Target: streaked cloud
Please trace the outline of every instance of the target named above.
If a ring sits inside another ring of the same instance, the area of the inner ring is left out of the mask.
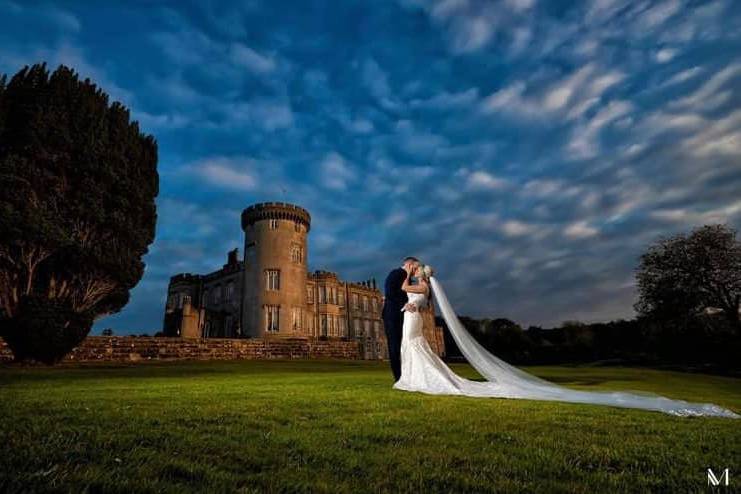
[[[740,229],[741,151],[741,64],[741,10],[737,2],[672,0],[568,2],[558,5],[530,0],[398,0],[359,10],[356,3],[338,2],[330,9],[317,2],[248,3],[238,2],[111,6],[0,1],[0,71],[11,74],[40,60],[70,65],[126,105],[143,130],[158,138],[161,185],[157,237],[146,259],[147,273],[122,313],[96,324],[138,332],[156,330],[161,323],[160,298],[172,273],[207,272],[222,266],[228,249],[241,245],[240,211],[250,203],[272,200],[292,201],[310,209],[314,227],[309,237],[310,268],[334,269],[345,279],[381,278],[407,254],[416,254],[434,266],[460,314],[509,317],[523,324],[559,324],[563,319],[631,317],[635,291],[631,278],[639,255],[654,239],[708,222],[726,222]],[[127,25],[127,40],[105,34]]]

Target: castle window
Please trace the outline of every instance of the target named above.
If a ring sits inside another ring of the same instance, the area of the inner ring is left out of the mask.
[[[279,331],[279,322],[280,306],[276,305],[266,305],[265,308],[265,330],[268,332],[275,332]]]
[[[367,336],[372,336],[370,326],[370,320],[366,320],[368,319],[364,320],[364,334]]]
[[[368,312],[369,308],[368,303],[368,298],[367,296],[363,296],[363,310],[364,312]]]
[[[234,283],[230,281],[226,286],[226,300],[229,302],[233,301],[234,293]]]
[[[276,291],[280,290],[280,270],[265,270],[266,280],[266,290]]]
[[[335,330],[334,317],[330,315],[325,316],[327,317],[329,324],[329,333],[331,336],[335,336]]]
[[[359,296],[357,293],[353,293],[352,295],[353,309],[357,310],[358,308],[359,310]]]
[[[345,317],[340,315],[339,320],[339,327],[340,331],[339,332],[339,336],[347,336],[346,329]]]
[[[327,317],[325,316],[321,318],[321,335],[323,336],[327,336],[328,334],[328,324]]]
[[[213,288],[212,295],[212,300],[214,304],[216,304],[220,303],[222,294],[221,291],[221,285],[217,285]]]
[[[379,321],[374,321],[373,326],[374,324],[374,336],[375,338],[379,338],[380,336],[380,325]]]
[[[354,319],[354,326],[355,336],[362,336],[361,322],[360,319]]]
[[[340,306],[344,306],[345,301],[344,298],[344,291],[340,290],[339,293],[339,304]]]
[[[372,309],[374,313],[378,312],[378,299],[374,297],[372,299]]]
[[[300,231],[302,230],[301,223],[297,221],[295,222],[294,223],[294,228],[296,232],[302,232]]]
[[[322,304],[326,304],[326,286],[324,285],[320,285],[319,290],[319,303]]]
[[[271,231],[272,230],[274,230],[278,228],[278,219],[270,219],[270,223],[269,223]]]
[[[313,304],[313,287],[311,286],[307,286],[307,302]]]
[[[292,262],[300,264],[303,263],[303,249],[300,245],[296,244],[292,244],[291,249],[291,256]]]
[[[293,307],[292,310],[292,329],[297,330],[301,328],[301,308],[299,307]]]

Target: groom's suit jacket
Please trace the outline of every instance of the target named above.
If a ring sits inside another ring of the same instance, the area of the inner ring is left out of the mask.
[[[386,278],[384,286],[384,294],[385,298],[384,307],[384,311],[389,310],[393,311],[398,315],[408,300],[407,293],[401,288],[407,274],[403,268],[399,267],[391,271]]]

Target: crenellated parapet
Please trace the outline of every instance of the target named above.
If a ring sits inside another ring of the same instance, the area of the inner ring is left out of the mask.
[[[309,279],[318,280],[325,280],[338,281],[338,277],[336,273],[330,271],[320,270],[315,270],[314,272],[308,275]]]
[[[200,281],[203,275],[198,274],[184,273],[180,273],[170,277],[170,284],[181,283],[195,283]]]
[[[280,202],[265,202],[252,205],[243,210],[241,218],[241,225],[243,230],[257,222],[263,220],[271,219],[284,220],[291,220],[303,224],[308,232],[310,228],[311,217],[308,211],[301,207],[292,204]]]

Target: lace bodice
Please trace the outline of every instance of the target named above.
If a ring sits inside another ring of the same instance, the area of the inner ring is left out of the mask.
[[[408,293],[408,303],[415,304],[418,309],[426,307],[427,303],[427,295],[420,293]]]

